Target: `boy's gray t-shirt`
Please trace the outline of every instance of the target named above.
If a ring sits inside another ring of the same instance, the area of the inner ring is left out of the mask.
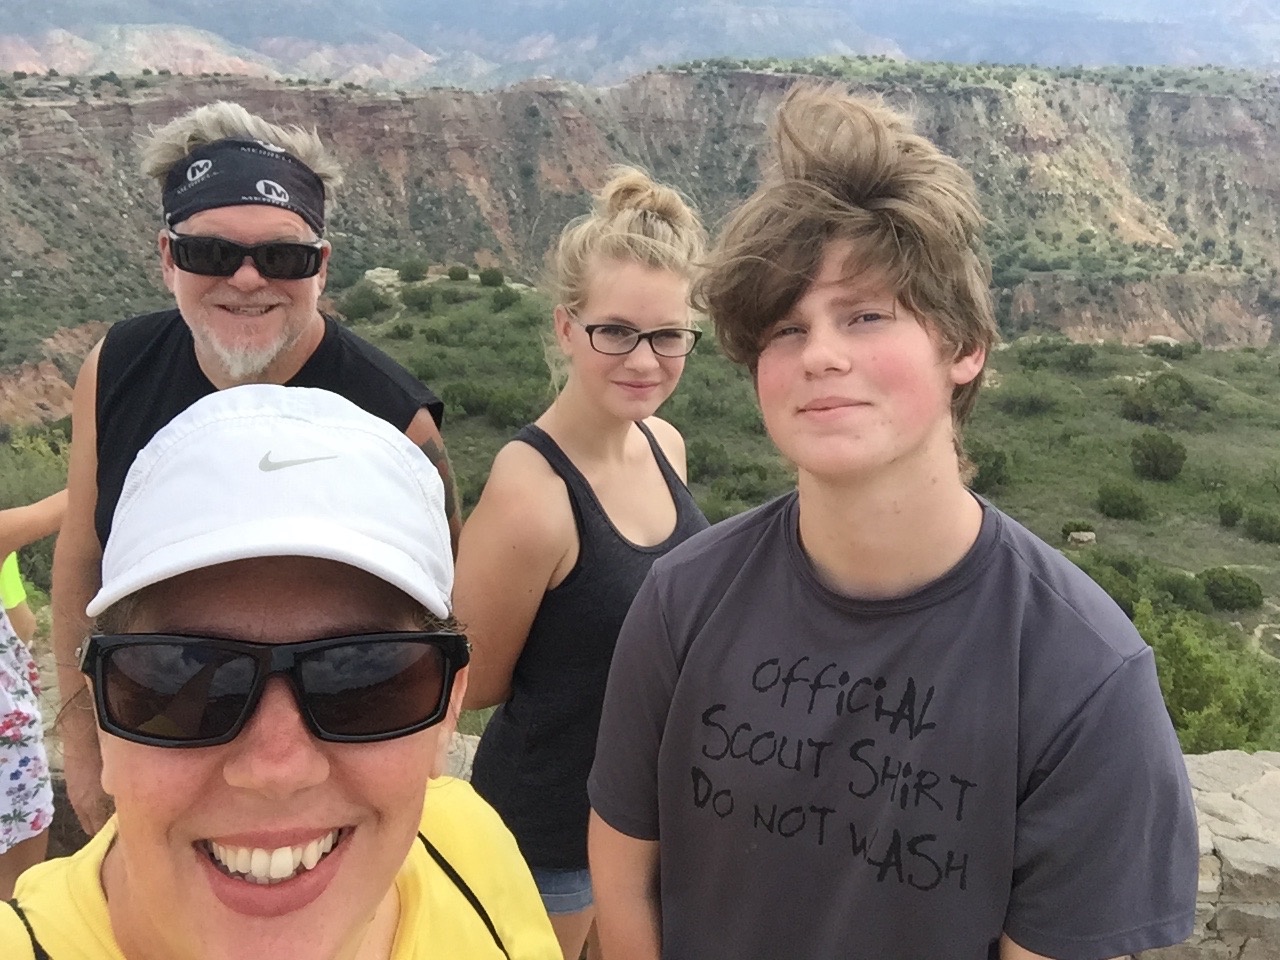
[[[1117,606],[1083,572],[1006,515],[986,503],[980,537],[962,561],[944,577],[903,599],[854,601],[822,585],[798,543],[796,495],[791,494],[700,534],[655,564],[624,625],[614,657],[589,792],[593,809],[612,827],[636,839],[659,840],[663,957],[672,960],[829,960],[833,958],[936,960],[995,957],[1001,931],[1030,951],[1063,960],[1098,960],[1182,941],[1192,930],[1198,871],[1197,825],[1184,763],[1157,685],[1152,652]]]

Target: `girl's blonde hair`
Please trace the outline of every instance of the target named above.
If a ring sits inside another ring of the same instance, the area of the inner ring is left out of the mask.
[[[692,281],[706,247],[706,231],[691,205],[672,187],[656,182],[644,171],[636,167],[619,165],[608,170],[609,179],[595,195],[594,210],[569,222],[561,233],[545,283],[554,301],[576,314],[585,306],[593,270],[602,262],[614,261],[631,262],[669,271]],[[552,387],[558,389],[566,374],[565,358],[550,337],[544,343],[544,354],[551,373]]]
[[[555,301],[576,312],[585,304],[592,269],[600,260],[622,260],[673,271],[692,280],[697,261],[703,256],[707,237],[698,215],[674,188],[656,182],[642,169],[626,166],[611,167],[608,180],[595,196],[594,210],[566,224],[557,243],[548,284]]]

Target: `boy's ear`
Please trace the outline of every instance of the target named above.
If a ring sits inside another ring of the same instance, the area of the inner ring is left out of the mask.
[[[950,375],[954,386],[960,386],[972,382],[984,368],[987,354],[985,348],[977,347],[969,353],[958,357],[951,364]]]

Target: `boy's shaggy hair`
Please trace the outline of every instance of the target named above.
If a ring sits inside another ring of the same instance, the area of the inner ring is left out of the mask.
[[[731,216],[695,289],[694,305],[711,315],[721,345],[730,358],[754,370],[768,329],[791,310],[816,276],[825,249],[832,241],[848,241],[854,252],[847,271],[884,270],[901,303],[917,314],[956,358],[991,348],[998,336],[989,288],[990,272],[979,232],[983,223],[972,178],[931,142],[912,131],[909,119],[878,102],[857,98],[838,88],[798,85],[790,90],[779,107],[772,129],[775,155],[759,189]],[[955,389],[952,400],[953,421],[958,429],[972,411],[982,374]]]

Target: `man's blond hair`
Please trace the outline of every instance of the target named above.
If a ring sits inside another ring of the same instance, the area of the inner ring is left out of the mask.
[[[152,131],[141,145],[141,169],[144,174],[163,183],[172,167],[200,146],[229,138],[243,138],[264,141],[282,148],[310,168],[323,183],[327,197],[342,183],[342,169],[314,129],[309,130],[297,125],[280,126],[251,113],[238,103],[218,101],[195,108]]]

